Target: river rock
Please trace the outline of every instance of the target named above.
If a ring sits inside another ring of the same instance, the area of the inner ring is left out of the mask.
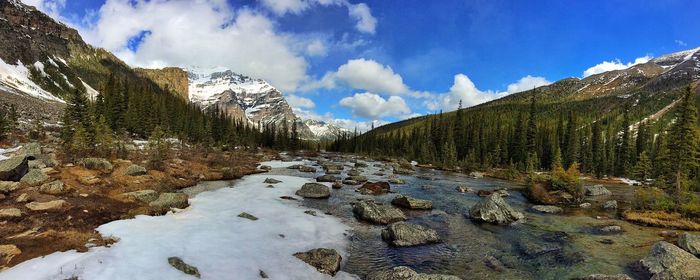
[[[468,175],[473,178],[479,179],[484,177],[483,173],[475,171],[472,172]]]
[[[328,198],[330,195],[330,189],[326,186],[322,184],[316,183],[306,183],[300,189],[296,191],[296,195],[306,198]]]
[[[101,181],[101,179],[95,176],[82,176],[84,177],[79,177],[78,180],[81,184],[86,185],[92,185],[99,184]]]
[[[554,244],[539,244],[526,240],[521,240],[518,244],[518,248],[523,255],[530,258],[535,258],[547,254],[552,253],[559,252],[563,249],[559,246]]]
[[[20,184],[19,182],[7,181],[0,181],[0,192],[7,193],[14,191],[20,188]]]
[[[419,225],[402,222],[397,222],[391,224],[384,229],[382,231],[381,235],[383,240],[391,245],[399,247],[404,247],[421,245],[439,242],[439,237],[436,231],[432,229]]]
[[[272,178],[266,178],[263,183],[270,184],[274,184],[281,183],[282,181]]]
[[[201,278],[201,276],[199,272],[197,267],[192,266],[184,262],[181,258],[177,257],[169,257],[168,259],[168,263],[173,267],[182,272],[186,274],[191,275],[197,278]]]
[[[342,258],[335,249],[320,248],[315,249],[304,252],[299,252],[294,254],[295,257],[316,268],[320,273],[327,274],[333,276],[340,270],[340,266]]]
[[[292,165],[287,167],[287,169],[300,169],[302,165],[296,164],[297,165]]]
[[[359,185],[360,183],[356,181],[352,180],[345,179],[347,180],[343,180],[342,183],[346,185]]]
[[[132,164],[125,169],[124,175],[129,176],[137,176],[146,175],[147,173],[147,169],[144,167],[138,165]]]
[[[359,219],[367,221],[372,223],[379,224],[389,224],[394,222],[403,221],[407,220],[404,213],[400,210],[390,206],[391,205],[377,204],[371,201],[360,201],[353,206],[353,212]]]
[[[332,175],[327,174],[317,177],[316,180],[318,182],[335,182],[341,179],[337,177]]]
[[[429,200],[417,199],[412,197],[400,195],[396,197],[390,202],[394,205],[405,208],[409,209],[418,210],[427,210],[432,209],[432,202]]]
[[[555,206],[547,205],[535,205],[531,207],[531,209],[537,212],[545,213],[550,214],[555,214],[563,212],[563,209],[559,207]]]
[[[253,221],[258,220],[258,218],[246,212],[243,212],[238,215],[238,217],[239,217],[251,220]]]
[[[29,209],[33,211],[48,211],[57,210],[63,208],[69,204],[64,200],[52,200],[54,201],[42,202],[31,202],[26,204],[25,206]]]
[[[161,193],[156,200],[149,203],[149,205],[155,210],[160,213],[165,213],[172,208],[176,208],[183,209],[189,206],[188,201],[188,196],[183,193]]]
[[[474,190],[466,186],[460,186],[456,187],[456,190],[461,193],[469,193],[474,192]]]
[[[317,171],[316,168],[309,166],[303,165],[299,167],[299,171],[301,172],[312,173]]]
[[[586,196],[595,196],[612,195],[612,192],[608,190],[608,189],[601,185],[595,185],[591,186],[586,186],[584,187],[585,191]]]
[[[604,209],[616,209],[618,208],[618,204],[616,200],[609,200],[611,201],[606,201],[603,206]]]
[[[623,230],[620,226],[614,225],[609,225],[601,228],[600,229],[601,232],[604,233],[619,233],[623,232]]]
[[[587,202],[583,203],[582,203],[578,206],[581,208],[588,208],[592,206],[592,204]]]
[[[6,208],[4,209],[0,209],[0,219],[3,219],[21,217],[22,215],[22,213],[20,209],[14,208]]]
[[[494,193],[489,196],[484,198],[470,209],[469,212],[471,219],[496,224],[509,224],[519,220],[524,219],[524,215],[510,207],[499,194]]]
[[[24,175],[21,179],[20,182],[30,186],[35,186],[40,185],[46,181],[50,179],[50,177],[45,174],[40,170],[36,169],[32,169]]]
[[[358,182],[363,183],[368,181],[368,178],[364,176],[360,175],[356,175],[358,176],[349,176],[344,179],[346,180],[350,180]]]
[[[57,180],[52,182],[41,185],[38,189],[40,193],[41,192],[47,194],[57,195],[66,192],[66,189],[64,184],[61,180]]]
[[[268,171],[272,170],[272,167],[268,165],[261,165],[260,164],[259,169]]]
[[[610,275],[600,274],[593,274],[583,277],[573,279],[575,280],[633,280],[630,276],[623,274]]]
[[[17,156],[4,160],[0,161],[0,181],[19,181],[29,170],[28,162],[28,158],[24,156]]]
[[[506,270],[506,268],[501,261],[494,257],[489,255],[484,260],[485,265],[490,268],[496,271],[501,272]]]
[[[340,181],[335,181],[334,183],[333,181],[332,188],[335,189],[341,189],[343,187],[343,183]]]
[[[700,236],[691,234],[687,232],[685,232],[679,237],[678,242],[678,246],[688,252],[698,257],[700,257]]]
[[[410,268],[405,266],[399,266],[391,269],[380,271],[375,271],[371,272],[367,275],[366,280],[460,280],[462,279],[456,276],[436,274],[422,274],[418,273]]]
[[[359,170],[355,169],[352,169],[347,172],[348,177],[349,176],[359,176],[361,174]]]
[[[78,165],[82,166],[82,167],[93,170],[110,171],[113,169],[113,165],[107,159],[103,158],[84,158],[78,161]]]
[[[390,187],[389,183],[385,182],[368,182],[364,184],[357,190],[362,194],[367,195],[379,195],[388,193],[390,191]]]
[[[147,189],[146,190],[142,190],[131,192],[124,193],[119,196],[121,197],[128,200],[136,200],[140,201],[144,203],[149,203],[154,201],[158,199],[159,195],[155,190]]]
[[[388,182],[392,184],[396,184],[398,185],[405,184],[405,181],[401,179],[395,178],[391,178],[393,179],[389,179]]]
[[[650,275],[652,280],[671,279],[700,279],[700,260],[691,254],[672,244],[664,241],[660,241],[653,245],[649,254],[643,259],[639,261],[640,266]]]

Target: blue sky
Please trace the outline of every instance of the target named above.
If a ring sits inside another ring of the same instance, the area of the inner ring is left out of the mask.
[[[133,1],[23,0],[78,29],[88,42],[110,50],[131,65],[150,67],[198,65],[203,67],[224,66],[241,73],[264,78],[283,91],[299,114],[305,117],[335,122],[345,126],[366,128],[371,120],[383,123],[440,110],[453,110],[460,99],[468,106],[569,77],[577,77],[625,67],[668,53],[700,46],[700,1],[557,1],[442,0],[438,1],[405,0],[397,1],[314,0],[178,1]]]

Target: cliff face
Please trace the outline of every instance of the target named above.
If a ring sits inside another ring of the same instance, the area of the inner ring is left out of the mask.
[[[185,100],[189,100],[189,82],[187,72],[181,68],[173,67],[168,67],[161,69],[152,69],[136,68],[135,71],[142,76],[150,79],[160,86],[163,89],[172,91],[177,95]]]

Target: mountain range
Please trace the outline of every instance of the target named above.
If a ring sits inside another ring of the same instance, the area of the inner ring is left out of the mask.
[[[323,138],[332,138],[344,129],[328,123],[301,119],[297,116],[280,91],[264,80],[252,78],[222,67],[209,69],[194,67],[186,69],[171,67],[160,69],[132,68],[105,49],[95,48],[84,42],[76,30],[54,20],[32,7],[15,0],[0,1],[0,91],[15,94],[11,97],[3,96],[8,102],[16,105],[26,115],[32,115],[31,110],[43,102],[58,108],[70,91],[78,90],[93,98],[105,87],[109,76],[115,73],[137,78],[145,85],[157,87],[198,105],[203,109],[216,106],[235,119],[243,120],[254,126],[264,126],[270,124],[280,128],[286,120],[289,128],[295,122],[301,138],[313,140]],[[60,109],[45,111],[39,118],[58,120]],[[306,124],[313,124],[314,131]]]

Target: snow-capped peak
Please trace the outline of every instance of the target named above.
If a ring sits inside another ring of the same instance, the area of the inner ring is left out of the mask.
[[[340,136],[344,133],[350,132],[346,129],[320,120],[306,119],[304,122],[315,136],[320,139],[326,138],[327,139],[334,139]]]
[[[700,47],[692,49],[669,54],[658,57],[652,60],[652,62],[658,65],[666,68],[667,67],[675,66],[692,58],[693,54],[697,53],[700,49]]]
[[[217,102],[224,92],[230,91],[244,95],[248,93],[261,93],[271,91],[276,89],[262,79],[254,79],[250,77],[236,73],[223,67],[209,68],[193,68],[187,68],[189,83],[189,95],[192,102],[200,104],[205,107]]]

